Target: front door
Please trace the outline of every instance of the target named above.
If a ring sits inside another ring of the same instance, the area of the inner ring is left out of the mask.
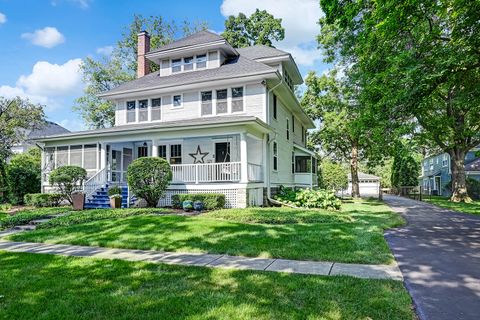
[[[116,150],[112,150],[111,174],[111,181],[115,182],[119,182],[122,181],[122,163],[121,165],[122,157],[122,151]]]
[[[220,143],[215,143],[215,162],[218,163],[226,162],[230,162],[230,142],[218,142]]]

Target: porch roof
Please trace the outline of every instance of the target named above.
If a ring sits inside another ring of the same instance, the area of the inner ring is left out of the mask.
[[[79,138],[92,137],[114,136],[132,133],[142,133],[178,130],[184,128],[192,129],[197,128],[203,128],[222,127],[234,125],[252,124],[256,126],[266,133],[272,131],[272,128],[266,123],[254,116],[218,116],[214,117],[209,117],[187,120],[151,123],[139,123],[127,125],[117,126],[109,128],[73,132],[36,138],[35,141],[40,142],[66,140]]]

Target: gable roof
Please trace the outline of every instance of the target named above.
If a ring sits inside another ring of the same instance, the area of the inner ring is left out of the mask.
[[[204,44],[216,41],[225,40],[224,38],[219,35],[207,30],[205,30],[195,33],[166,45],[156,49],[147,53],[154,53],[161,52],[174,49],[177,49],[194,45]]]
[[[70,131],[59,125],[55,123],[50,121],[46,121],[45,125],[39,128],[33,130],[28,133],[27,138],[28,140],[54,135],[69,133]]]
[[[227,79],[238,77],[263,74],[268,73],[275,73],[276,69],[259,62],[254,61],[243,57],[237,57],[227,60],[224,64],[217,68],[207,69],[200,71],[180,73],[161,77],[159,71],[151,73],[143,77],[124,83],[109,91],[99,94],[100,98],[125,92],[156,89],[208,81]]]
[[[290,54],[284,51],[271,47],[263,45],[257,45],[253,46],[241,48],[236,49],[240,55],[253,60],[265,58],[269,58],[283,56],[287,55],[290,56]]]

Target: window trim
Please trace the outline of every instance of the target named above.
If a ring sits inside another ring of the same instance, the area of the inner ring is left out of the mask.
[[[230,92],[231,100],[230,98],[231,103],[230,108],[230,113],[233,114],[241,114],[246,112],[245,109],[246,109],[245,96],[246,89],[245,91],[245,85],[243,85],[241,86],[230,87]],[[241,100],[238,98],[233,98],[233,89],[237,89],[238,88],[242,88],[242,111],[233,111],[233,100],[236,99]],[[228,96],[228,91],[227,93],[227,98]]]
[[[198,113],[200,118],[206,117],[210,117],[219,115],[221,116],[225,115],[240,114],[245,114],[246,110],[246,85],[239,86],[234,86],[214,88],[208,87],[210,88],[203,89],[198,91]],[[232,88],[239,88],[242,87],[243,93],[242,99],[243,103],[243,110],[234,112],[232,110]],[[212,114],[206,115],[202,115],[202,111],[201,106],[202,106],[201,95],[202,92],[206,92],[208,91],[212,91]],[[227,112],[218,114],[217,111],[217,90],[227,90]]]

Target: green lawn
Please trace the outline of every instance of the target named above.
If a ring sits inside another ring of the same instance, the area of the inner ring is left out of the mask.
[[[434,196],[428,197],[426,196],[423,200],[426,202],[433,204],[437,206],[452,210],[459,212],[462,212],[470,214],[480,214],[480,201],[475,201],[471,203],[458,203],[449,201],[449,198],[442,197],[438,196]]]
[[[383,229],[403,225],[403,219],[383,204],[375,201],[362,201],[355,203],[345,203],[341,212],[336,212],[317,210],[306,210],[258,208],[213,211],[199,216],[191,217],[172,215],[148,215],[95,221],[87,223],[44,229],[10,236],[10,240],[55,243],[63,243],[107,247],[188,252],[205,252],[258,257],[267,257],[306,260],[319,260],[358,263],[390,263],[393,258],[383,236]],[[51,226],[55,225],[55,219],[50,222]]]
[[[12,215],[0,212],[0,230],[12,227],[17,225],[28,224],[30,221],[43,218],[46,216],[72,211],[70,207],[53,207],[51,208],[34,208],[26,209],[19,211]]]
[[[161,265],[116,260],[64,257],[48,255],[0,252],[0,319],[7,319],[218,319],[402,319],[414,319],[409,295],[400,281],[368,280],[347,277],[328,277],[194,267]]]

